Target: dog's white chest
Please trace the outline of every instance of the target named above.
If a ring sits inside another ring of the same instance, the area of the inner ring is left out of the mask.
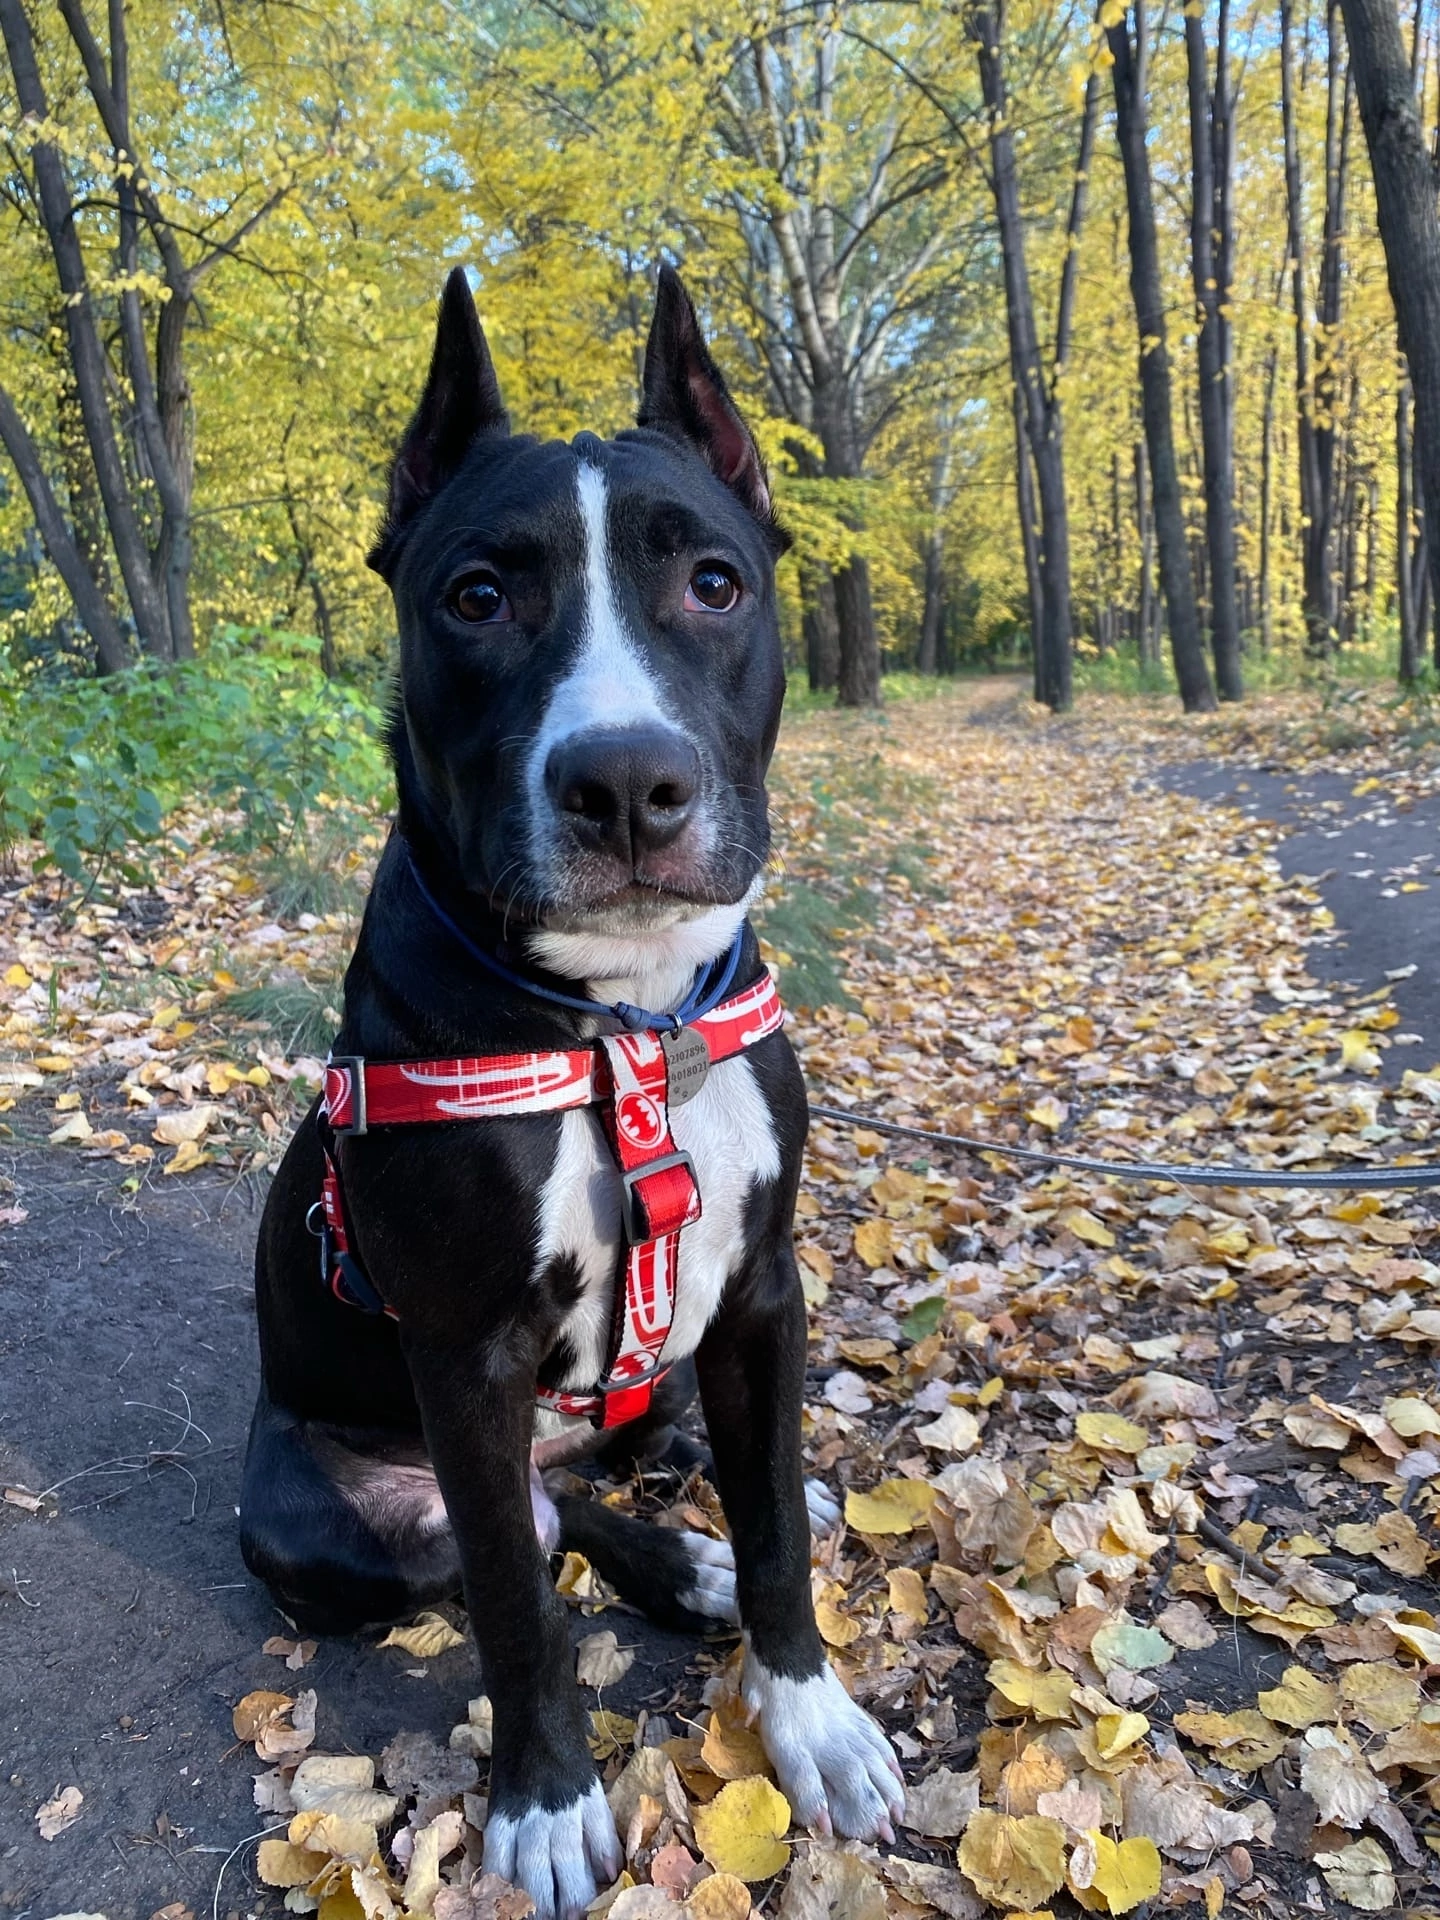
[[[681,1233],[674,1319],[662,1358],[675,1361],[693,1352],[719,1305],[725,1286],[743,1254],[745,1206],[756,1184],[776,1179],[780,1171],[780,1156],[769,1113],[750,1062],[742,1056],[717,1064],[692,1100],[669,1111],[676,1146],[691,1156],[701,1195],[702,1217]],[[539,1201],[535,1269],[537,1279],[558,1260],[573,1261],[584,1291],[561,1329],[577,1358],[562,1384],[575,1390],[594,1385],[603,1369],[621,1253],[619,1173],[594,1110],[575,1110],[562,1115],[559,1148]],[[559,1428],[557,1416],[541,1413],[537,1434]]]

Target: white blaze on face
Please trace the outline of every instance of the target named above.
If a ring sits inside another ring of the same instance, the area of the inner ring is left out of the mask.
[[[564,678],[554,688],[531,751],[527,769],[534,847],[543,864],[551,827],[551,809],[545,781],[546,764],[553,749],[576,734],[599,728],[618,729],[667,723],[658,686],[646,667],[617,604],[607,526],[607,489],[602,471],[582,461],[577,470],[577,499],[585,544],[583,625],[579,650]]]

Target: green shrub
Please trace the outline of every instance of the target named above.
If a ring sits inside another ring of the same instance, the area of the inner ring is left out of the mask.
[[[145,879],[145,849],[163,833],[167,817],[183,801],[209,802],[239,815],[230,837],[239,850],[295,859],[305,855],[317,818],[348,831],[362,831],[386,802],[391,780],[380,736],[383,712],[368,690],[325,678],[318,667],[319,642],[305,636],[226,627],[200,659],[168,670],[145,664],[106,679],[52,679],[25,674],[0,682],[0,853],[10,855],[19,841],[33,837],[41,847],[39,864],[89,892],[117,879]]]

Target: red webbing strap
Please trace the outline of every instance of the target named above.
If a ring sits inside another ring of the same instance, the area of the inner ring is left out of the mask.
[[[678,1152],[670,1128],[668,1105],[668,1061],[657,1034],[641,1033],[602,1040],[610,1069],[611,1095],[602,1108],[602,1120],[621,1170],[624,1197],[622,1224],[628,1243],[618,1301],[618,1319],[605,1376],[597,1392],[573,1393],[542,1387],[536,1391],[539,1404],[550,1411],[596,1418],[604,1429],[618,1426],[647,1412],[655,1387],[666,1373],[658,1363],[673,1324],[681,1230],[701,1218],[700,1193],[689,1157]]]

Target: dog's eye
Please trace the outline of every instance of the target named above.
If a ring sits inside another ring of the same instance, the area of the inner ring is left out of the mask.
[[[692,574],[684,598],[684,610],[691,612],[727,613],[735,607],[740,597],[739,583],[728,568],[717,563],[706,563],[696,568]]]
[[[490,575],[477,575],[460,581],[451,589],[448,600],[451,611],[466,624],[484,624],[512,620],[513,612],[507,597],[497,581]]]

